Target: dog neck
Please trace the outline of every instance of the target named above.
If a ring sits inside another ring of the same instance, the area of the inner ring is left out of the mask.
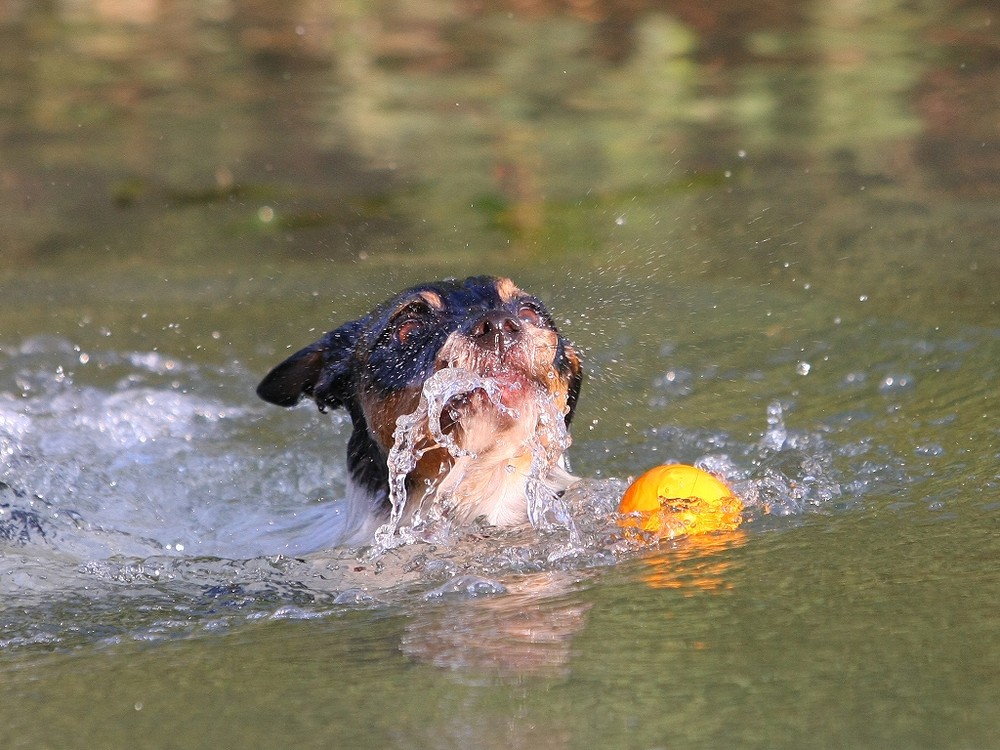
[[[412,522],[417,519],[442,515],[459,524],[465,524],[481,517],[491,525],[509,526],[527,523],[529,519],[529,502],[543,503],[554,498],[576,480],[566,469],[563,456],[559,455],[551,465],[529,446],[522,444],[511,450],[505,446],[472,455],[442,457],[437,482],[429,482],[420,476],[410,477],[407,483],[407,506],[403,516],[405,521]]]

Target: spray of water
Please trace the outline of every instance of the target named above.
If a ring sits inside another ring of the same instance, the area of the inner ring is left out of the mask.
[[[397,419],[393,442],[387,460],[389,472],[389,492],[392,509],[389,521],[376,532],[373,551],[377,554],[394,547],[448,531],[448,513],[454,503],[463,470],[479,457],[476,452],[462,446],[442,425],[442,417],[447,414],[453,422],[458,415],[455,402],[480,394],[502,415],[512,420],[533,424],[536,428],[528,431],[525,444],[520,447],[532,457],[523,482],[528,522],[540,530],[569,529],[572,544],[577,535],[573,520],[558,494],[571,482],[564,455],[570,441],[562,412],[552,397],[541,389],[530,398],[519,399],[516,408],[506,403],[503,396],[513,388],[510,383],[461,368],[449,367],[435,373],[425,381],[419,402],[414,411]],[[449,481],[445,489],[430,485],[418,507],[408,507],[408,478],[424,455],[440,448],[446,449],[453,461],[442,468],[443,472],[457,472],[458,482]],[[508,473],[519,471],[512,464],[504,467]],[[531,384],[517,384],[515,388],[532,388]]]

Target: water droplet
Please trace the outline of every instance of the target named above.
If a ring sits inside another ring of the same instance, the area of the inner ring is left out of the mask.
[[[767,429],[761,441],[763,447],[770,450],[779,451],[781,450],[787,438],[787,431],[783,419],[783,410],[780,402],[774,401],[769,404],[767,408]]]
[[[895,375],[890,374],[883,377],[879,384],[879,391],[884,394],[889,393],[896,392],[908,389],[912,385],[913,380],[911,376],[905,374]]]

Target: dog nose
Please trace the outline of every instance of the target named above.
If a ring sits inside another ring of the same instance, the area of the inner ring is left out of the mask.
[[[504,310],[490,310],[485,313],[474,322],[470,330],[470,336],[482,345],[502,350],[508,347],[519,335],[522,329],[520,321]]]

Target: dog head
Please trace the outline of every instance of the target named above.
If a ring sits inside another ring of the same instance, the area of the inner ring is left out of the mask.
[[[417,495],[448,493],[452,514],[465,521],[484,514],[493,523],[513,523],[525,519],[523,482],[504,480],[502,474],[524,475],[530,456],[524,445],[538,437],[539,425],[553,412],[570,425],[582,380],[580,361],[573,346],[561,335],[544,304],[505,278],[481,276],[458,281],[444,281],[417,285],[393,297],[362,318],[345,324],[280,363],[261,382],[256,392],[265,401],[291,407],[304,396],[313,399],[321,410],[343,406],[349,413],[354,427],[348,446],[348,463],[352,482],[366,492],[373,511],[384,514],[390,509],[388,456],[393,448],[398,418],[417,412],[427,380],[444,370],[469,372],[492,385],[489,393],[476,387],[452,396],[442,411],[436,432],[459,451],[433,445],[432,431],[425,430],[420,458],[406,480],[408,503]],[[562,469],[561,447],[556,447],[555,463]]]

